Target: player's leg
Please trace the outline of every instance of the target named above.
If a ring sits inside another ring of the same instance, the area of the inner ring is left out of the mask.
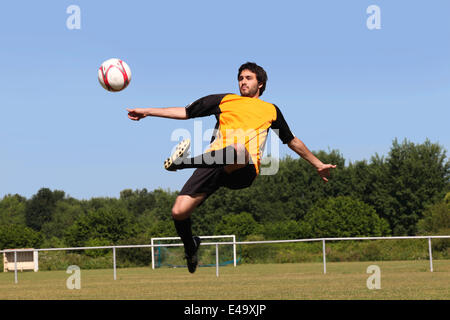
[[[240,189],[251,185],[256,176],[256,173],[253,165],[234,164],[225,166],[223,169],[198,169],[185,185],[179,195],[178,195],[172,208],[172,215],[177,232],[181,239],[184,245],[186,255],[191,255],[196,252],[197,247],[193,240],[192,229],[191,214],[201,203],[221,185],[225,186],[232,189]],[[208,193],[204,192],[189,194],[182,194],[195,188],[201,184],[204,185]],[[226,174],[222,176],[219,170],[224,170]]]
[[[193,211],[206,197],[206,193],[200,193],[193,195],[178,195],[172,208],[172,216],[175,220],[179,221],[184,220],[190,217]]]
[[[207,195],[205,192],[200,194],[192,195],[180,195],[176,198],[175,203],[172,208],[172,216],[176,230],[184,245],[185,254],[187,261],[188,268],[191,273],[195,272],[197,264],[197,251],[200,244],[200,238],[192,236],[192,225],[190,217],[195,208],[203,202]]]
[[[165,168],[170,171],[175,171],[179,169],[194,168],[216,168],[230,166],[230,170],[235,170],[244,167],[249,161],[250,157],[248,152],[244,145],[236,143],[236,144],[227,146],[226,148],[218,150],[214,150],[195,157],[188,158],[186,155],[190,144],[190,142],[187,138],[178,144],[175,151],[170,158],[167,159],[164,163]]]
[[[200,238],[192,236],[191,216],[192,212],[206,200],[213,193],[222,186],[224,186],[224,181],[228,179],[228,176],[232,177],[241,170],[234,171],[228,175],[225,170],[228,167],[219,167],[217,168],[197,168],[185,184],[176,199],[172,209],[172,214],[176,230],[183,242],[185,250],[188,268],[191,273],[195,272],[197,264],[197,252],[200,242]],[[228,170],[234,170],[231,166]]]
[[[245,146],[235,144],[234,148],[245,158],[237,163],[224,166],[223,169],[211,169],[205,168],[196,170],[192,176],[187,182],[176,199],[172,209],[172,215],[177,232],[183,242],[185,248],[186,254],[190,254],[196,249],[192,233],[192,225],[190,217],[195,208],[201,204],[204,200],[222,185],[233,188],[233,185],[238,185],[238,189],[243,184],[250,185],[256,176],[253,165],[248,165],[249,157],[248,152],[246,152]],[[221,174],[221,170],[225,171],[225,175]],[[246,169],[250,167],[250,171]],[[226,179],[226,181],[221,180]]]

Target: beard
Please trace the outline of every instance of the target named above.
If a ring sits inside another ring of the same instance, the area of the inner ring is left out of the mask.
[[[258,87],[257,85],[253,87],[248,87],[248,91],[244,92],[243,92],[241,88],[240,90],[241,96],[248,97],[252,97],[256,95],[258,91]]]

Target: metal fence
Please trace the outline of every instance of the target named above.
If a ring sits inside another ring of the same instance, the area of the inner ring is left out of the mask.
[[[323,262],[323,271],[326,275],[326,241],[344,241],[367,240],[388,240],[411,239],[428,239],[428,248],[429,254],[430,272],[433,272],[433,265],[431,241],[433,239],[437,239],[450,238],[450,235],[443,235],[439,236],[409,236],[387,237],[358,237],[336,238],[322,238],[306,239],[284,240],[273,240],[251,241],[215,242],[201,243],[201,245],[216,245],[216,276],[219,277],[219,245],[244,245],[267,244],[286,243],[309,242],[322,242]],[[14,262],[15,266],[14,271],[14,279],[15,283],[18,283],[17,268],[17,252],[36,251],[57,251],[80,250],[103,249],[112,249],[113,253],[113,279],[117,280],[116,253],[116,249],[127,248],[143,248],[166,247],[184,246],[180,243],[178,244],[160,244],[138,245],[127,245],[107,246],[85,247],[59,248],[33,249],[7,249],[0,251],[0,253],[14,252]]]

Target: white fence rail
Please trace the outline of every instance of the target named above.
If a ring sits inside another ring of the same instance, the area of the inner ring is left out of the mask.
[[[369,237],[325,238],[304,239],[284,240],[272,240],[250,241],[217,242],[201,243],[201,245],[216,245],[216,276],[219,277],[219,245],[243,245],[266,244],[286,243],[309,242],[322,241],[324,274],[326,274],[326,254],[325,245],[326,241],[344,241],[367,240],[388,240],[411,239],[428,239],[428,246],[430,266],[430,272],[433,272],[433,264],[432,257],[431,240],[434,239],[450,238],[450,235],[443,235],[439,236],[409,236],[387,237]],[[178,244],[160,244],[138,245],[125,245],[107,246],[85,247],[59,248],[31,249],[9,249],[1,250],[0,253],[14,252],[14,264],[15,262],[14,279],[15,283],[18,283],[17,268],[17,252],[34,251],[57,251],[80,250],[103,249],[113,249],[113,279],[116,280],[116,249],[125,248],[143,248],[166,247],[184,246],[181,242]]]

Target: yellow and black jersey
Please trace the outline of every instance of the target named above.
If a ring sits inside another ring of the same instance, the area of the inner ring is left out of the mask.
[[[269,128],[273,129],[284,144],[289,143],[294,137],[289,128],[279,108],[275,105],[256,98],[251,98],[233,94],[213,94],[201,98],[186,106],[186,113],[188,118],[202,117],[212,115],[216,117],[217,121],[214,134],[212,138],[210,147],[206,152],[222,149],[232,144],[239,143],[245,146],[251,157],[251,161],[255,166],[257,173],[259,173],[260,161],[265,144]]]

